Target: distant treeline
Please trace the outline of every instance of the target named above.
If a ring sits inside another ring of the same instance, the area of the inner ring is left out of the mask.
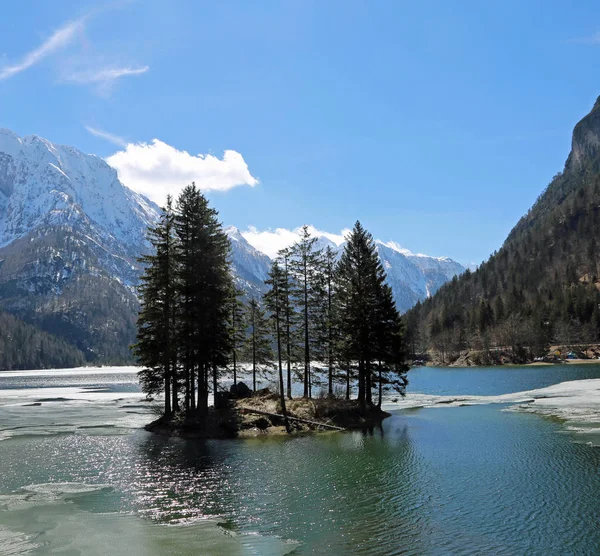
[[[379,405],[383,389],[392,388],[402,392],[406,384],[404,327],[396,308],[371,236],[357,221],[339,261],[331,249],[320,250],[306,227],[297,243],[274,260],[266,283],[269,289],[263,298],[248,299],[234,287],[229,259],[230,245],[214,210],[193,183],[184,189],[174,206],[169,198],[157,226],[149,229],[149,238],[155,252],[142,259],[145,269],[140,289],[141,309],[134,353],[143,367],[140,376],[144,390],[149,393],[165,392],[165,414],[182,411],[187,415],[201,416],[207,413],[209,392],[220,392],[223,373],[230,374],[237,384],[240,360],[252,364],[252,388],[257,389],[257,377],[275,381],[285,412],[285,398],[291,398],[293,381],[301,381],[305,398],[320,393],[331,395],[338,389],[348,398],[355,385],[361,406],[373,405],[373,390],[377,392]]]
[[[81,366],[85,364],[85,358],[82,352],[65,341],[24,322],[9,314],[0,312],[0,370],[14,370],[71,367]]]

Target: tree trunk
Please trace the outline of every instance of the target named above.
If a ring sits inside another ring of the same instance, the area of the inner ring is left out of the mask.
[[[364,361],[361,359],[359,362],[359,366],[358,389],[358,398],[360,406],[363,410],[365,407],[365,376]]]
[[[212,375],[213,374],[213,404],[216,408],[217,389],[218,385],[217,366],[213,363]]]
[[[378,399],[378,408],[381,409],[382,401],[382,374],[381,361],[379,361],[378,364],[378,384],[379,388]]]
[[[176,363],[174,362],[171,368],[172,380],[172,410],[175,414],[179,410],[178,395],[177,371]]]
[[[234,385],[237,385],[237,366],[236,351],[234,347],[233,354],[233,381]]]
[[[253,352],[253,392],[256,392],[256,349],[255,330],[253,326],[252,336]]]
[[[190,402],[191,400],[190,411],[195,413],[196,407],[196,403],[195,399],[196,387],[195,376],[196,372],[193,366],[190,370]],[[198,377],[198,391],[200,392],[201,388],[200,387],[200,377]]]
[[[332,314],[332,294],[331,275],[329,272],[328,277],[328,347],[328,391],[329,397],[333,397],[333,337]]]
[[[350,400],[350,383],[351,363],[349,362],[347,363],[346,384],[346,400]]]
[[[366,393],[365,391],[366,404],[372,405],[372,382],[371,361],[367,359],[365,366],[365,387]]]
[[[287,413],[284,389],[283,368],[282,364],[281,343],[279,308],[279,299],[276,300],[277,306],[275,317],[276,321],[277,349],[278,357],[279,383],[281,411],[284,417],[284,422],[287,434],[291,434],[291,429],[288,418]]]
[[[309,380],[310,382],[310,360],[309,337],[308,303],[307,264],[305,259],[304,264],[304,344],[305,365],[304,382],[304,397],[310,397]]]
[[[166,418],[167,417],[171,416],[172,412],[171,402],[170,379],[171,381],[170,372],[170,368],[168,364],[164,370],[164,378],[165,400],[165,405],[164,410]]]

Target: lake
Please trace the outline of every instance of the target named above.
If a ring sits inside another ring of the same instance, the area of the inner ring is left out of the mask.
[[[0,372],[0,554],[132,555],[143,554],[518,554],[600,554],[600,449],[561,419],[514,410],[518,403],[498,396],[546,388],[562,382],[600,379],[600,365],[571,366],[473,369],[419,368],[411,371],[408,394],[405,400],[389,397],[385,407],[394,410],[381,429],[294,438],[262,438],[234,441],[198,441],[155,437],[139,428],[154,417],[153,408],[140,394],[134,368]],[[445,405],[455,396],[472,396],[464,407]]]

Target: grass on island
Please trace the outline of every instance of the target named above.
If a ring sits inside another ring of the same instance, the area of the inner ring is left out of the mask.
[[[146,426],[146,430],[164,435],[203,438],[229,438],[287,434],[283,421],[279,395],[265,389],[248,397],[240,398],[232,398],[221,408],[210,407],[207,415],[184,419],[180,413],[168,418],[163,416]],[[286,407],[292,434],[338,430],[369,428],[380,425],[383,420],[390,415],[374,405],[361,409],[359,401],[336,397],[319,397],[315,398],[296,398],[286,401]]]

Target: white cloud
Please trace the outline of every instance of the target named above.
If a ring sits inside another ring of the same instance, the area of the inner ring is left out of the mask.
[[[69,68],[63,71],[61,78],[62,81],[70,83],[88,85],[97,85],[100,92],[109,92],[119,79],[128,76],[135,76],[143,74],[149,70],[149,66],[145,66],[137,68],[127,67],[92,67],[95,65],[84,58],[80,64],[93,66],[82,69],[77,69]]]
[[[271,258],[275,258],[280,250],[292,246],[300,237],[302,226],[292,230],[283,228],[271,229],[260,231],[252,225],[245,231],[241,232],[243,237],[254,247]],[[332,241],[338,246],[344,242],[346,237],[350,232],[349,228],[342,230],[339,234],[335,234],[319,230],[309,224],[308,228],[311,234],[316,237],[324,237]]]
[[[232,150],[226,150],[222,159],[209,155],[192,155],[185,151],[179,150],[155,138],[151,143],[128,144],[125,149],[107,158],[107,162],[116,169],[122,182],[133,190],[146,196],[159,204],[163,204],[168,194],[176,196],[182,188],[194,181],[201,190],[227,190],[240,185],[254,186],[260,182],[250,174],[248,167],[241,154]]]
[[[113,134],[90,126],[85,126],[86,129],[90,134],[108,141],[116,145],[124,148],[127,147],[127,141],[119,136]]]
[[[42,45],[26,54],[19,63],[3,67],[0,71],[0,81],[9,78],[31,67],[48,56],[66,47],[71,44],[79,32],[83,31],[85,18],[68,23],[53,33]]]

